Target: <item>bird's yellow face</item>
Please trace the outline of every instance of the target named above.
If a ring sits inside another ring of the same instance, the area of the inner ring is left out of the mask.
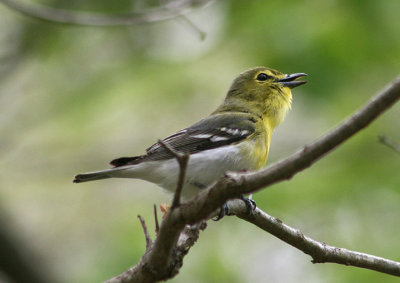
[[[226,102],[230,104],[232,103],[238,105],[242,104],[248,106],[252,112],[258,113],[262,116],[268,118],[273,128],[282,122],[287,110],[291,108],[291,102],[292,98],[291,89],[307,82],[303,81],[294,81],[299,78],[307,75],[303,73],[297,73],[288,75],[272,69],[263,67],[258,67],[246,71],[240,74],[233,82],[226,98]]]

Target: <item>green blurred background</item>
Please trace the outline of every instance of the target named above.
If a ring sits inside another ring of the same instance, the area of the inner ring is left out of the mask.
[[[209,114],[222,100],[232,80],[242,71],[253,66],[268,66],[286,73],[306,72],[308,83],[294,91],[293,109],[274,134],[268,164],[272,163],[289,155],[328,131],[369,100],[372,96],[400,73],[400,0],[374,1],[315,0],[301,1],[236,1],[214,2],[189,14],[188,18],[208,35],[202,42],[197,32],[181,19],[129,27],[88,27],[54,24],[28,18],[0,4],[0,212],[7,225],[2,227],[39,255],[42,266],[60,282],[100,282],[120,273],[136,263],[145,251],[144,237],[137,215],[143,215],[154,236],[153,205],[171,201],[171,196],[154,185],[138,180],[112,180],[74,185],[71,180],[76,173],[106,168],[110,160],[117,157],[141,154],[147,146]],[[370,126],[307,170],[284,182],[257,193],[255,199],[260,208],[319,241],[400,261],[400,155],[376,141],[379,134],[400,142],[400,108],[398,104]],[[172,282],[398,282],[395,277],[366,270],[332,264],[310,264],[310,257],[256,228],[234,217],[227,217],[217,223],[211,222],[184,261],[184,266]],[[121,13],[156,4],[149,1],[42,0],[35,2],[58,8],[109,13]],[[0,281],[8,282],[5,276],[0,274]]]

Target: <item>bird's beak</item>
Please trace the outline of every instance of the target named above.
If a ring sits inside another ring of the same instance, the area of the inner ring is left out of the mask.
[[[307,76],[307,74],[303,73],[293,73],[295,74],[285,75],[286,76],[282,79],[277,80],[275,81],[281,83],[282,86],[292,88],[302,85],[306,83],[306,81],[294,81],[298,78]]]

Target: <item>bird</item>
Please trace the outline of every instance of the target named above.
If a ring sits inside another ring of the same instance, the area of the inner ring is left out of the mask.
[[[291,108],[292,98],[292,89],[307,82],[295,80],[308,74],[302,73],[285,74],[273,69],[265,67],[254,67],[239,74],[232,83],[221,105],[207,117],[194,124],[175,133],[161,141],[177,152],[189,154],[189,160],[187,165],[185,178],[181,193],[183,198],[188,200],[214,183],[228,172],[254,171],[263,168],[266,164],[272,135],[275,128],[282,123],[287,112]],[[172,152],[158,142],[146,149],[145,154],[132,157],[123,157],[115,159],[110,162],[113,167],[105,170],[80,174],[76,175],[73,182],[77,183],[112,178],[128,178],[141,179],[154,183],[172,193],[176,190],[179,173],[179,164]]]

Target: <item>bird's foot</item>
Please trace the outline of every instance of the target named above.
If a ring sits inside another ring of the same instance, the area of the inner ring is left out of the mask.
[[[220,212],[219,213],[217,217],[213,218],[214,221],[218,221],[224,217],[225,215],[229,215],[229,208],[227,203],[225,203],[221,208]]]
[[[242,196],[239,198],[245,203],[248,215],[253,215],[256,207],[256,203],[254,200],[246,198]],[[230,212],[229,207],[227,203],[225,203],[221,208],[219,215],[212,219],[215,221],[218,221],[227,215],[231,215]]]
[[[255,210],[257,206],[256,207],[256,202],[254,200],[241,196],[240,199],[245,203],[248,215],[253,215]]]

